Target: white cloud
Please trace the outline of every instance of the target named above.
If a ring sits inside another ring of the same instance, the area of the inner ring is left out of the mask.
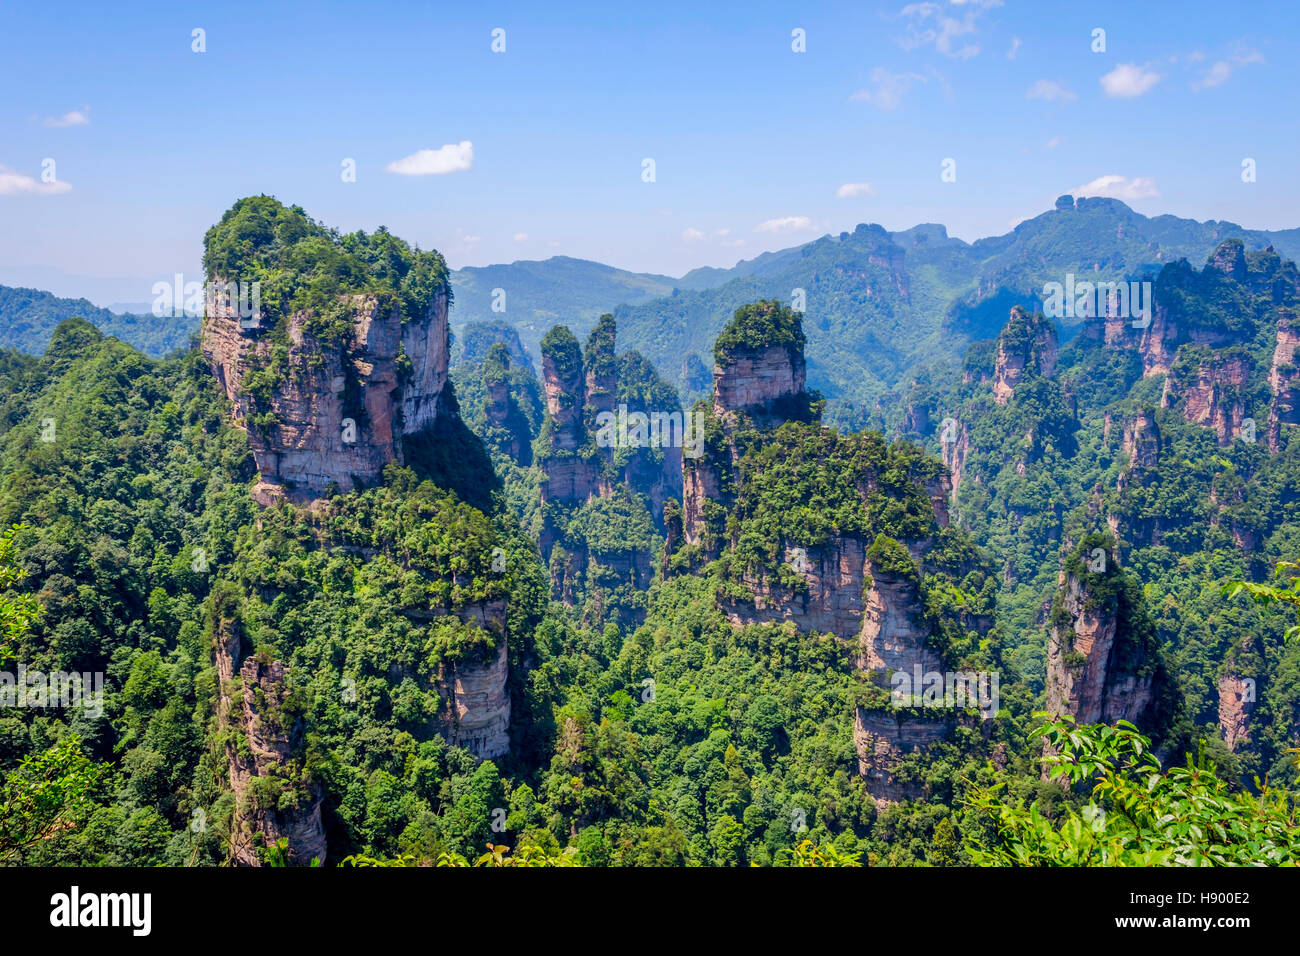
[[[528,239],[528,234],[523,232],[518,232],[514,234],[513,238],[515,242],[526,242]]]
[[[1046,100],[1050,102],[1070,102],[1077,98],[1075,94],[1063,85],[1056,82],[1044,79],[1040,79],[1030,86],[1026,93],[1026,98]]]
[[[688,227],[681,233],[683,241],[703,241],[706,237],[704,232],[698,229],[692,227]]]
[[[89,107],[84,107],[80,110],[70,111],[58,117],[48,117],[43,120],[43,125],[47,127],[67,127],[82,126],[90,124]]]
[[[0,195],[50,195],[66,193],[72,189],[70,184],[60,181],[45,183],[32,177],[21,174],[6,166],[0,166]]]
[[[768,232],[775,233],[785,231],[807,230],[813,228],[812,220],[805,216],[791,216],[787,217],[770,219],[761,223],[755,228],[755,232]]]
[[[946,15],[943,7],[938,2],[919,2],[905,5],[897,16],[909,19],[906,36],[896,40],[904,50],[912,50],[925,46],[933,45],[936,51],[951,58],[967,59],[978,54],[979,45],[963,42],[959,45],[953,43],[959,38],[977,32],[976,21],[980,10],[972,9],[959,18]],[[1000,5],[1002,0],[972,0],[961,3],[954,2],[954,7],[962,5],[981,8]]]
[[[1237,67],[1253,63],[1263,62],[1263,57],[1256,51],[1243,49],[1229,59],[1218,60],[1202,73],[1201,78],[1190,85],[1194,91],[1220,86],[1230,78]]]
[[[1202,76],[1200,80],[1192,83],[1192,89],[1197,90],[1221,85],[1231,77],[1232,67],[1227,61],[1220,60],[1213,64]]]
[[[1044,148],[1051,149],[1056,148],[1061,142],[1061,138],[1058,136],[1054,136],[1044,144]]]
[[[1015,60],[1022,43],[1019,37],[1013,37],[1010,48],[1006,55],[1006,59]]]
[[[1115,69],[1101,77],[1100,81],[1107,96],[1115,98],[1130,98],[1142,95],[1151,89],[1163,77],[1155,72],[1131,63],[1119,64]]]
[[[1099,197],[1114,198],[1129,201],[1159,196],[1154,179],[1147,177],[1138,177],[1130,178],[1114,174],[1099,177],[1086,184],[1078,186],[1068,192],[1078,197]]]
[[[897,109],[901,102],[902,95],[916,82],[926,83],[925,77],[912,73],[895,74],[883,67],[877,67],[872,71],[871,79],[874,89],[862,89],[852,94],[850,99],[868,102],[883,110],[890,111]]]
[[[473,161],[473,149],[471,141],[463,141],[458,144],[447,144],[436,150],[422,149],[411,155],[395,161],[385,167],[386,171],[403,175],[438,175],[471,169]]]
[[[845,183],[838,188],[836,192],[837,198],[844,199],[856,198],[874,195],[876,190],[868,183]]]

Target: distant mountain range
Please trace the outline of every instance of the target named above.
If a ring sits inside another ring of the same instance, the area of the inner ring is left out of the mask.
[[[1140,215],[1118,200],[1062,197],[1053,209],[1018,225],[1009,233],[969,243],[949,236],[942,225],[924,224],[896,233],[874,224],[740,262],[730,269],[700,268],[679,278],[623,270],[595,262],[567,257],[453,270],[452,326],[460,336],[468,324],[504,323],[517,329],[520,346],[536,361],[541,337],[553,324],[567,324],[575,334],[585,334],[604,311],[616,314],[621,345],[639,350],[689,398],[704,386],[699,369],[712,367],[711,344],[736,307],[763,297],[790,302],[802,294],[808,343],[809,383],[832,399],[833,419],[854,424],[891,388],[904,387],[921,368],[958,359],[970,341],[996,335],[1013,304],[1039,309],[1043,283],[1063,280],[1067,273],[1098,278],[1132,278],[1183,257],[1199,267],[1222,239],[1238,237],[1251,249],[1272,246],[1286,258],[1300,259],[1300,229],[1269,231],[1246,229],[1233,223]],[[119,313],[38,291],[0,286],[0,344],[40,354],[57,322],[75,314],[154,356],[187,344],[198,322]]]

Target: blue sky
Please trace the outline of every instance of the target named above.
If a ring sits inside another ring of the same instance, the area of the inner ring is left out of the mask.
[[[1124,199],[1142,213],[1232,220],[1256,229],[1300,226],[1300,144],[1294,103],[1300,80],[1300,5],[1291,2],[1067,3],[1028,2],[580,4],[405,3],[35,4],[0,0],[0,78],[7,93],[0,114],[0,283],[35,286],[104,303],[150,301],[152,283],[178,272],[198,278],[203,233],[239,196],[266,191],[345,231],[387,224],[397,235],[442,250],[453,267],[565,254],[674,276],[700,265],[722,265],[872,221],[893,229],[938,221],[966,240],[1000,233],[1078,187]],[[956,160],[956,182],[940,180],[945,158]],[[1241,182],[1245,158],[1256,160],[1256,182]],[[205,30],[206,53],[192,52],[193,29]],[[505,53],[490,49],[495,28],[505,29]],[[794,29],[805,31],[806,53],[791,50]],[[655,160],[655,182],[642,181],[643,159]],[[342,162],[356,162],[356,182],[342,181]],[[55,160],[55,182],[40,181],[46,159]],[[1105,30],[1105,52],[1092,51],[1096,28]],[[413,175],[387,169],[397,168],[451,171]],[[423,150],[442,163],[413,160]]]

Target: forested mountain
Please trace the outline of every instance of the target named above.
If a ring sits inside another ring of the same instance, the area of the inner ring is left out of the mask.
[[[1300,642],[1288,641],[1287,593],[1267,589],[1274,566],[1296,555],[1300,441],[1295,438],[1300,272],[1279,251],[1166,223],[1156,228],[1204,249],[1192,264],[1127,233],[1132,214],[1118,204],[1062,205],[1001,243],[966,245],[929,226],[892,236],[876,226],[757,260],[722,285],[521,334],[512,310],[468,325],[452,344],[455,278],[442,258],[383,231],[342,234],[265,195],[239,200],[204,237],[207,280],[261,282],[263,311],[255,323],[210,295],[199,348],[156,360],[74,318],[59,323],[41,357],[0,351],[0,581],[0,650],[10,671],[99,675],[103,692],[64,706],[43,692],[0,710],[0,860],[23,864],[462,865],[477,858],[523,865],[856,865],[1278,863],[1300,860],[1291,749],[1300,746]],[[1090,317],[1068,344],[1031,294],[1058,269],[1088,271],[1106,249],[1108,269],[1137,275],[1158,255],[1152,321]],[[896,408],[868,409],[889,431],[834,426],[830,389],[897,386]],[[687,389],[655,356],[696,354]],[[965,361],[948,369],[935,361],[960,341]],[[1115,219],[1126,235],[1082,239]],[[802,311],[788,304],[796,277],[808,298]]]
[[[43,353],[57,325],[65,319],[75,317],[91,322],[105,334],[114,336],[153,357],[160,357],[178,349],[189,348],[193,334],[198,331],[198,318],[161,319],[154,316],[114,312],[96,306],[84,299],[64,299],[40,290],[0,286],[0,345],[37,355]]]

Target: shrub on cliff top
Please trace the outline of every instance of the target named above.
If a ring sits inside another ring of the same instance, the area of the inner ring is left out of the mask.
[[[204,269],[208,279],[259,283],[264,326],[272,326],[283,317],[303,309],[314,313],[315,321],[310,331],[324,338],[337,338],[352,327],[340,306],[339,297],[346,294],[371,294],[400,306],[403,322],[424,316],[437,293],[450,295],[446,264],[439,252],[415,249],[382,226],[371,235],[363,231],[343,235],[311,219],[300,206],[287,207],[272,197],[261,195],[238,200],[204,236]]]
[[[802,351],[806,341],[799,314],[775,300],[762,300],[737,308],[732,319],[719,335],[714,345],[714,354],[717,362],[724,365],[737,350],[746,348],[753,349],[781,346],[792,347]]]

